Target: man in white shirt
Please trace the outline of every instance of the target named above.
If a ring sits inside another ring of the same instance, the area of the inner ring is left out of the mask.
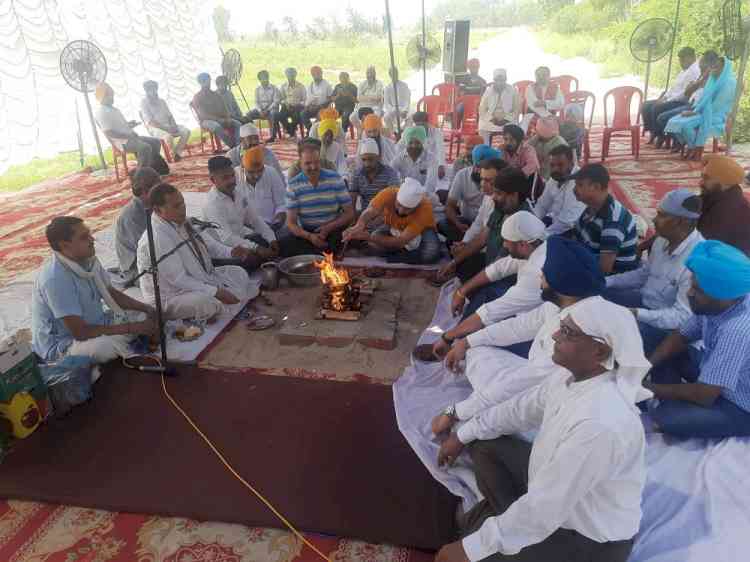
[[[236,304],[253,296],[252,289],[247,273],[240,267],[234,265],[214,267],[212,259],[246,259],[251,252],[244,246],[229,247],[211,237],[198,233],[187,218],[184,198],[178,190],[169,184],[164,183],[152,188],[150,195],[153,210],[152,221],[156,254],[158,265],[158,277],[163,308],[166,319],[179,319],[194,318],[210,321],[224,310],[224,305]],[[138,269],[143,272],[151,267],[148,237],[144,234],[138,245]],[[140,288],[145,301],[152,305],[156,302],[151,274],[141,277]]]
[[[320,110],[325,108],[330,105],[333,93],[333,89],[329,82],[323,79],[323,72],[320,66],[312,66],[310,72],[313,80],[309,85],[306,92],[305,110],[302,113],[302,118],[305,128],[309,131],[312,123],[312,119],[316,118]]]
[[[485,90],[479,105],[479,133],[483,138],[485,144],[490,145],[494,134],[502,135],[504,127],[507,123],[517,124],[521,108],[521,100],[514,86],[507,83],[507,73],[505,69],[495,69],[493,73],[493,84]]]
[[[248,113],[248,118],[254,121],[260,119],[268,121],[272,130],[269,142],[273,142],[276,140],[278,128],[278,114],[281,97],[279,89],[269,81],[269,74],[267,70],[261,70],[257,75],[260,85],[255,88],[255,108]]]
[[[607,277],[607,290],[603,296],[611,301],[631,309],[638,322],[648,356],[670,332],[680,328],[692,315],[688,298],[691,282],[691,275],[685,264],[694,247],[704,239],[696,228],[701,211],[701,197],[684,188],[671,191],[661,200],[654,223],[657,236],[649,252],[648,260],[635,270]]]
[[[283,177],[284,175],[279,162],[274,152],[269,148],[261,144],[260,137],[260,133],[257,127],[251,123],[247,123],[240,128],[240,144],[228,151],[224,156],[229,157],[235,167],[242,165],[242,159],[245,152],[255,147],[260,146],[263,150],[265,165],[274,169]]]
[[[656,100],[648,100],[642,104],[642,113],[644,130],[650,132],[649,144],[654,143],[656,136],[656,120],[662,112],[673,110],[686,104],[689,96],[686,95],[686,90],[689,84],[697,80],[701,74],[695,51],[692,47],[683,47],[678,53],[679,64],[682,70],[676,77],[670,88],[662,93]]]
[[[427,135],[427,141],[426,148],[435,155],[441,168],[439,172],[439,179],[443,178],[445,174],[445,165],[446,161],[444,136],[441,129],[433,127],[429,124],[429,115],[425,112],[415,112],[412,116],[412,120],[415,127],[423,127]]]
[[[462,540],[443,546],[436,558],[436,562],[461,562],[494,559],[543,562],[570,560],[627,562],[641,519],[641,497],[646,479],[644,430],[635,403],[651,395],[641,384],[650,366],[642,351],[642,345],[634,319],[621,307],[596,298],[586,300],[563,315],[555,335],[552,361],[559,368],[542,383],[469,419],[443,441],[437,463],[451,466],[468,444],[482,501],[459,518]],[[533,445],[510,435],[538,428]]]
[[[152,80],[147,80],[143,85],[146,96],[141,103],[141,116],[149,133],[154,137],[167,142],[173,153],[175,162],[180,161],[184,150],[190,138],[190,129],[177,124],[165,101],[158,96],[158,83]],[[175,147],[175,137],[180,138]]]
[[[303,84],[296,81],[297,73],[296,68],[290,67],[284,71],[288,81],[281,85],[280,90],[280,106],[277,123],[277,127],[283,127],[289,137],[296,137],[296,130],[300,123],[307,96],[307,91]]]
[[[350,121],[355,125],[357,132],[357,137],[360,138],[362,133],[362,123],[366,114],[373,113],[379,117],[383,116],[384,88],[382,82],[376,79],[376,71],[374,66],[368,66],[366,73],[366,80],[361,83],[358,88],[357,103],[350,117]]]
[[[433,349],[436,356],[441,357],[447,354],[455,340],[463,338],[486,327],[518,314],[532,310],[542,304],[542,268],[546,262],[547,246],[544,240],[544,224],[528,211],[519,211],[507,217],[502,226],[502,235],[508,255],[492,263],[454,292],[451,308],[455,317],[464,312],[462,321],[455,327],[443,333]]]
[[[564,95],[559,85],[551,81],[551,72],[548,67],[543,66],[536,69],[535,74],[536,81],[526,89],[526,100],[527,112],[523,119],[521,126],[525,132],[529,130],[530,124],[538,118],[550,117],[560,111],[564,105]]]
[[[207,196],[202,212],[203,220],[219,225],[219,229],[210,229],[208,234],[213,236],[226,246],[247,248],[250,252],[241,265],[248,270],[256,269],[261,263],[278,255],[278,245],[275,234],[257,212],[254,203],[254,197],[243,183],[238,184],[235,171],[230,160],[223,156],[214,156],[207,162],[211,181],[213,185]],[[252,149],[256,151],[247,160],[256,163],[258,159],[262,165],[262,155],[258,149]]]
[[[427,149],[427,136],[423,127],[412,126],[404,131],[401,147],[398,154],[390,164],[400,175],[402,181],[409,177],[413,178],[426,188],[428,196],[436,192],[438,169],[438,162],[434,154]]]
[[[382,118],[373,113],[365,116],[361,124],[365,137],[375,140],[378,146],[382,163],[389,165],[398,154],[398,148],[395,142],[390,138],[383,134],[383,127]]]
[[[246,189],[251,196],[252,204],[260,218],[276,232],[283,227],[286,217],[286,183],[283,177],[274,169],[265,164],[263,147],[257,146],[244,152],[242,166],[235,167],[238,187],[242,190]]]
[[[566,145],[562,145],[551,149],[549,156],[550,178],[546,181],[544,190],[542,194],[533,206],[534,214],[547,225],[547,236],[563,234],[575,228],[575,226],[586,206],[577,199],[574,192],[575,180],[569,177],[578,170],[575,161],[572,148]]]
[[[452,181],[445,205],[446,219],[439,222],[438,229],[441,234],[446,237],[449,246],[461,239],[479,212],[484,196],[480,186],[481,176],[481,170],[477,164],[464,168],[457,172]]]
[[[385,127],[387,132],[396,131],[396,100],[398,103],[398,112],[402,130],[406,127],[410,115],[411,97],[411,93],[408,84],[398,79],[398,70],[395,68],[389,68],[389,74],[391,81],[384,87],[384,102],[383,106]],[[396,84],[395,94],[394,91],[394,80]]]
[[[169,168],[166,162],[160,155],[161,145],[160,140],[152,137],[139,136],[133,129],[139,123],[135,121],[126,121],[120,110],[114,107],[114,91],[108,84],[102,83],[96,86],[95,96],[100,105],[95,114],[95,120],[105,135],[117,149],[135,153],[140,167],[151,167],[161,175],[169,175]]]

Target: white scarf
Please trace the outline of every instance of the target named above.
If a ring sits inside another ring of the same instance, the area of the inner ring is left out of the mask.
[[[614,371],[618,388],[627,402],[633,404],[654,396],[641,385],[651,366],[644,354],[643,342],[634,315],[627,309],[598,297],[593,297],[580,302],[577,307],[572,307],[567,315],[563,310],[562,317],[570,315],[579,328],[587,335],[602,339],[612,350],[612,355],[601,365],[609,371]]]
[[[101,296],[112,311],[116,314],[122,314],[123,310],[112,296],[109,290],[110,285],[109,280],[109,276],[96,256],[88,260],[86,269],[78,263],[69,259],[59,252],[53,251],[54,255],[64,266],[78,277],[87,280],[93,280]]]

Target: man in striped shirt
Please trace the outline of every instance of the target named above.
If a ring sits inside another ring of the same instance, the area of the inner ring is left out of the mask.
[[[586,209],[576,224],[576,234],[578,239],[589,247],[594,253],[599,255],[600,267],[605,275],[633,270],[638,266],[636,223],[631,213],[611,195],[608,189],[609,177],[607,169],[602,164],[589,164],[570,177],[575,180],[575,194],[577,199],[586,205]]]
[[[320,143],[303,143],[300,147],[300,165],[302,172],[290,179],[287,189],[287,212],[285,229],[279,236],[282,255],[288,256],[325,251],[335,252],[341,241],[342,231],[352,223],[355,217],[352,202],[344,181],[338,173],[320,168]]]
[[[376,141],[371,138],[364,138],[359,142],[358,155],[361,161],[361,168],[353,174],[350,189],[353,203],[357,202],[357,198],[361,198],[361,210],[365,211],[374,197],[384,189],[388,187],[400,186],[401,182],[398,172],[382,162],[379,152],[379,148]]]
[[[651,383],[643,383],[660,401],[658,406],[648,412],[660,431],[683,437],[719,438],[750,435],[750,296],[750,258],[737,248],[716,240],[699,242],[687,259],[686,266],[692,273],[692,285],[688,293],[689,304],[694,315],[664,340],[648,359],[654,366],[651,371]],[[703,350],[690,345],[702,340]]]

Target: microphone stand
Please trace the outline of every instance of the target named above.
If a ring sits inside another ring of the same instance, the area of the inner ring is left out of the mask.
[[[155,301],[160,341],[162,365],[157,367],[142,367],[141,370],[161,372],[166,376],[177,376],[176,368],[168,366],[167,347],[167,343],[158,276],[158,263],[179,249],[186,241],[176,247],[169,253],[164,256],[159,260],[156,259],[156,254],[152,224],[151,212],[148,212],[146,220],[146,231],[148,240],[151,265],[151,271],[154,289]],[[143,274],[139,274],[133,281]]]

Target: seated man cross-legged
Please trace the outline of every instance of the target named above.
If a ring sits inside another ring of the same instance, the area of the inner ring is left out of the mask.
[[[679,328],[691,315],[687,294],[690,289],[691,275],[684,263],[694,248],[703,238],[695,227],[700,216],[701,198],[687,189],[678,189],[668,193],[661,202],[654,221],[657,237],[651,247],[647,261],[638,269],[607,277],[607,290],[604,295],[608,300],[629,308],[637,318],[643,339],[646,353],[650,354],[671,331]]]
[[[649,358],[654,367],[651,371],[650,380],[646,385],[659,400],[659,405],[648,412],[660,431],[682,437],[718,438],[750,435],[750,296],[750,258],[736,248],[715,240],[699,242],[687,259],[686,266],[693,273],[692,285],[687,294],[694,316],[665,339]],[[699,341],[704,342],[702,351],[691,345]]]
[[[458,518],[461,540],[444,546],[437,555],[436,562],[499,561],[549,562],[572,561],[627,562],[642,517],[641,498],[646,480],[644,428],[634,403],[651,395],[641,385],[650,365],[642,352],[642,344],[634,318],[626,309],[599,299],[588,299],[561,315],[560,325],[552,337],[554,350],[551,359],[558,369],[540,384],[471,418],[444,439],[438,454],[438,465],[452,465],[466,448],[472,460],[477,484],[483,500]],[[538,428],[533,445],[513,435]]]
[[[353,222],[355,214],[350,196],[343,178],[336,172],[321,168],[320,141],[314,143],[305,141],[299,146],[301,172],[289,180],[287,191],[286,231],[280,238],[281,254],[286,256],[315,253],[327,251],[337,252],[343,230]]]
[[[76,216],[54,217],[46,229],[46,237],[53,251],[52,257],[43,265],[36,278],[32,296],[32,348],[43,361],[58,361],[67,356],[87,356],[94,363],[104,363],[116,358],[136,355],[130,346],[138,336],[147,336],[158,342],[158,332],[154,308],[129,297],[111,286],[107,273],[95,255],[94,239],[83,221]],[[102,300],[111,311],[105,312]]]
[[[360,240],[367,243],[371,252],[378,255],[385,255],[389,261],[413,264],[428,264],[436,262],[440,256],[440,244],[437,237],[431,203],[425,196],[425,188],[412,178],[406,178],[400,188],[388,187],[375,196],[354,226],[346,230],[343,237],[344,242],[351,240]],[[371,234],[368,230],[368,223],[381,218],[385,225]]]
[[[163,310],[167,319],[179,319],[192,318],[211,321],[224,311],[224,305],[236,304],[250,297],[252,290],[248,276],[244,269],[235,265],[214,267],[212,259],[248,258],[249,250],[243,246],[229,247],[209,236],[201,235],[187,218],[185,203],[182,194],[170,184],[160,184],[152,189],[150,196],[153,213],[152,218],[154,242],[158,263],[158,277]],[[147,236],[143,234],[138,249],[138,267],[141,272],[151,268],[151,258]],[[145,301],[155,304],[155,293],[151,275],[143,275],[140,286]]]

